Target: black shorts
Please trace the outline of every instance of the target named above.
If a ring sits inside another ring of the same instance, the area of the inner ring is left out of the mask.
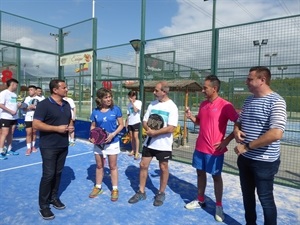
[[[140,124],[142,123],[138,123],[133,125],[128,125],[128,131],[137,132],[141,131],[140,130]]]
[[[17,120],[11,120],[5,119],[1,119],[1,127],[7,127],[8,128],[12,126],[17,124]]]
[[[25,121],[25,127],[27,128],[31,128],[32,126],[32,121]]]
[[[142,157],[153,157],[155,156],[158,161],[163,162],[168,162],[169,159],[172,159],[172,151],[164,151],[156,150],[149,148],[145,146],[143,146]]]

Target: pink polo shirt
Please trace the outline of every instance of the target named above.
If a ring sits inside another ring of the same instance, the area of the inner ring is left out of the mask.
[[[225,137],[226,132],[227,124],[229,120],[235,122],[238,118],[238,114],[232,104],[220,97],[218,97],[212,102],[205,100],[200,104],[199,111],[197,116],[200,121],[200,127],[195,149],[198,151],[208,154],[215,155],[219,155],[223,154],[227,151],[227,147],[221,151],[215,150],[214,144],[221,142]]]

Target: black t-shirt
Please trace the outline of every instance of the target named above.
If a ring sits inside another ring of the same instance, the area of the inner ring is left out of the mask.
[[[64,100],[63,101],[62,105],[57,104],[50,96],[39,103],[36,108],[33,119],[39,120],[49,125],[59,126],[60,125],[69,125],[71,118],[71,110],[70,106],[68,102]],[[64,133],[52,132],[48,132],[40,131],[40,148],[64,148],[69,145],[68,138],[68,132]]]

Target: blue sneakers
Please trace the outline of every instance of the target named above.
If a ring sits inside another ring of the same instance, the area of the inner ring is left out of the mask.
[[[6,160],[7,158],[5,154],[6,153],[0,153],[0,160]]]
[[[6,153],[8,155],[19,155],[19,153],[11,150]]]

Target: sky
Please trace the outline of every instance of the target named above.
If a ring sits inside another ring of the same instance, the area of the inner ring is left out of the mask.
[[[212,25],[212,6],[213,0],[204,1],[200,0],[146,0],[146,22],[145,40],[150,39],[203,30],[211,29]],[[127,43],[128,41],[136,38],[140,39],[141,27],[141,1],[137,0],[95,0],[94,12],[98,22],[98,47],[110,46]],[[84,20],[92,18],[93,0],[0,0],[0,10],[34,20],[55,26],[62,27],[77,23]],[[300,0],[216,0],[216,27],[221,27],[275,18],[300,14]]]

